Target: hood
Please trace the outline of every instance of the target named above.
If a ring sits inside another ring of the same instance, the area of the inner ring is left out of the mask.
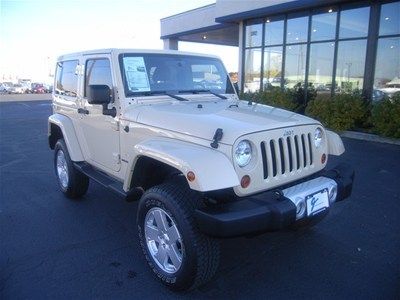
[[[212,141],[215,131],[219,128],[223,129],[223,135],[221,143],[232,145],[238,137],[250,133],[286,127],[314,124],[319,123],[311,118],[281,109],[259,104],[248,105],[248,101],[237,101],[219,100],[217,101],[199,101],[177,102],[175,101],[135,106],[127,110],[124,119],[135,121],[139,123],[189,135]]]

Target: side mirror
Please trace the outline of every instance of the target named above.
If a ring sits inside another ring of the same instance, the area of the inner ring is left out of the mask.
[[[99,104],[103,106],[103,115],[106,115],[114,117],[116,116],[116,108],[114,107],[110,109],[108,108],[108,104],[110,103],[112,99],[111,90],[107,85],[89,85],[88,96],[87,94],[89,104]]]
[[[88,93],[87,98],[88,96],[88,102],[91,104],[107,104],[111,102],[111,89],[106,85],[89,85],[88,88]]]

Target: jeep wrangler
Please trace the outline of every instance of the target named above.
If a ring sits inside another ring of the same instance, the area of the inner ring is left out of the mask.
[[[217,270],[219,259],[218,238],[253,235],[300,225],[312,224],[322,219],[334,204],[350,197],[355,172],[348,165],[342,164],[328,171],[326,166],[329,155],[341,155],[344,151],[343,143],[337,134],[326,129],[316,120],[288,111],[239,99],[222,63],[217,57],[173,51],[155,51],[109,49],[69,54],[58,58],[53,95],[53,113],[48,120],[48,139],[50,148],[54,150],[54,166],[60,189],[69,198],[80,198],[87,192],[89,178],[118,193],[129,201],[138,200],[137,227],[140,244],[148,264],[158,279],[173,290],[183,290],[196,287],[208,281]]]

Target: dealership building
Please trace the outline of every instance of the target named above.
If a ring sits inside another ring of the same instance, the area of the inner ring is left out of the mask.
[[[348,92],[358,89],[371,96],[381,92],[390,93],[400,90],[400,1],[390,1],[368,0],[364,1],[316,0],[217,0],[216,3],[161,19],[161,35],[165,49],[178,49],[179,41],[217,44],[239,47],[239,83],[241,90],[248,91],[264,90],[274,86],[284,88],[291,88],[296,85],[305,86],[313,86],[318,92],[329,93]]]

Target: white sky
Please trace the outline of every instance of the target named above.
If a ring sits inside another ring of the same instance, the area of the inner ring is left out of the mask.
[[[163,45],[160,35],[160,19],[184,11],[213,3],[216,0],[96,0],[0,0],[0,81],[7,81],[11,78],[27,78],[38,81],[49,81],[49,72],[53,72],[56,57],[65,53],[91,49],[106,48],[129,48],[162,49]],[[218,55],[223,59],[228,71],[238,71],[238,51],[237,47],[230,47],[193,43],[179,42],[179,50],[206,53],[212,53]]]

